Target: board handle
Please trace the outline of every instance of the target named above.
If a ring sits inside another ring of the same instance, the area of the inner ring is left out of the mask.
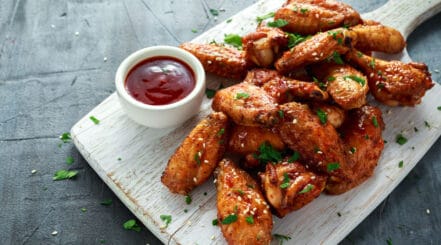
[[[390,0],[381,7],[371,12],[361,15],[365,19],[372,19],[380,22],[384,25],[395,28],[401,32],[406,39],[411,34],[413,30],[426,20],[435,15],[441,11],[441,0]]]

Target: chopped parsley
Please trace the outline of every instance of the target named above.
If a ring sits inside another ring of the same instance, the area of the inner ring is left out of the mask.
[[[309,10],[305,8],[301,8],[300,11],[302,14],[306,14]]]
[[[308,184],[297,194],[304,194],[309,192],[314,189],[314,185],[310,184]]]
[[[141,231],[141,227],[137,224],[135,219],[131,219],[127,221],[123,224],[124,229],[129,230],[133,230],[138,232]]]
[[[218,16],[220,11],[216,9],[209,9],[210,13],[214,16]]]
[[[232,22],[232,19],[228,19],[227,18],[226,23],[228,23]]]
[[[345,78],[343,79],[348,79],[348,78],[362,85],[363,86],[365,86],[366,82],[365,79],[362,78],[355,75],[348,75],[343,77]]]
[[[396,143],[398,143],[399,145],[403,145],[409,140],[401,134],[398,134],[396,137]]]
[[[69,132],[65,132],[67,133],[64,133],[59,137],[63,143],[67,143],[71,141],[71,134]]]
[[[275,150],[269,142],[265,142],[261,144],[258,149],[259,153],[258,155],[255,155],[255,159],[256,157],[261,163],[274,162],[278,162],[282,160],[282,155],[279,151]]]
[[[280,188],[285,189],[288,187],[289,187],[290,183],[290,178],[286,172],[283,174],[284,178],[282,184],[281,183]]]
[[[193,33],[197,33],[198,31],[198,30],[194,28],[190,31]]]
[[[191,204],[192,200],[192,199],[190,195],[186,195],[188,196],[185,196],[185,200],[186,204]]]
[[[340,212],[337,212],[337,214],[340,218],[342,216]]]
[[[213,98],[216,92],[216,90],[211,89],[207,88],[205,91],[206,97],[209,99]]]
[[[166,215],[162,214],[161,216],[160,214],[160,218],[164,223],[165,221],[165,228],[167,228],[169,224],[170,224],[172,220],[172,216],[170,215]]]
[[[94,124],[98,125],[100,122],[100,120],[99,120],[95,117],[94,116],[90,116],[89,118]]]
[[[330,76],[326,79],[329,81],[334,81],[337,79],[333,76]]]
[[[424,121],[425,126],[430,129],[431,127],[431,125],[426,121]]]
[[[244,195],[244,192],[240,189],[236,189],[235,192],[236,192],[240,195]]]
[[[213,219],[212,221],[212,225],[215,226],[219,225],[218,224],[218,219]]]
[[[110,206],[113,202],[113,200],[111,199],[104,199],[100,204],[104,206]]]
[[[373,59],[368,63],[368,66],[372,68],[373,69],[375,69],[375,58],[371,58]]]
[[[332,163],[328,163],[327,166],[327,171],[330,172],[331,172],[340,168],[340,166],[338,162],[334,162]]]
[[[238,217],[237,216],[236,214],[230,214],[230,215],[226,217],[226,218],[222,220],[222,224],[230,224],[236,222]]]
[[[344,64],[344,62],[339,53],[335,51],[334,51],[332,55],[328,58],[328,60],[332,60],[337,64]]]
[[[245,219],[248,224],[254,224],[254,219],[252,215],[248,216],[245,218]]]
[[[357,151],[356,147],[351,147],[350,150],[351,154],[353,154]]]
[[[243,93],[244,92],[240,93],[237,93],[235,99],[246,99],[250,97],[251,96],[247,93]]]
[[[286,20],[282,19],[277,19],[277,20],[270,22],[267,23],[267,26],[272,27],[279,28],[287,25],[289,23]]]
[[[441,106],[438,106],[437,108],[440,112],[441,110]]]
[[[184,209],[184,213],[187,213],[188,211],[188,209]]]
[[[401,168],[403,167],[404,163],[404,161],[400,161],[398,164],[398,167]]]
[[[359,51],[357,51],[357,57],[361,58],[363,55],[363,53]]]
[[[316,111],[318,118],[319,116],[320,121],[322,124],[326,124],[327,122],[327,113],[321,109],[318,109],[317,112]]]
[[[256,21],[259,23],[260,23],[264,20],[271,18],[275,16],[275,13],[274,12],[270,12],[266,14],[261,16],[256,17]]]
[[[236,34],[226,34],[224,37],[224,42],[235,47],[239,49],[242,48],[242,40],[241,36],[240,36]]]
[[[417,127],[414,127],[414,132],[418,132],[419,131]]]
[[[288,157],[288,162],[291,163],[295,162],[296,161],[300,158],[300,156],[299,152],[295,151],[294,151],[293,155],[289,158]]]
[[[302,42],[306,40],[308,37],[309,36],[304,36],[299,34],[286,32],[286,33],[288,36],[288,48],[290,49]]]
[[[74,158],[72,156],[68,156],[66,159],[66,164],[71,165],[73,162],[74,164]]]
[[[283,245],[283,241],[286,241],[291,240],[291,237],[285,235],[277,234],[273,234],[274,238],[277,238],[275,239],[279,240],[279,245]]]
[[[82,213],[83,212],[86,212],[87,210],[87,209],[83,207],[84,208],[81,208]]]
[[[374,126],[374,127],[378,128],[379,126],[378,121],[376,117],[377,116],[373,116],[372,118],[372,122]]]
[[[198,150],[194,156],[194,160],[196,161],[197,165],[200,165],[201,163],[200,154],[201,154]]]
[[[220,136],[224,135],[225,131],[224,127],[223,129],[222,127],[217,133],[216,135],[219,137],[222,137]]]
[[[387,244],[388,245],[392,245],[392,239],[390,237],[386,240]]]
[[[75,177],[78,173],[78,171],[62,170],[56,171],[53,177],[54,182],[55,181],[62,180],[71,179]]]
[[[279,110],[278,113],[279,116],[282,120],[284,118],[284,114],[283,110]]]

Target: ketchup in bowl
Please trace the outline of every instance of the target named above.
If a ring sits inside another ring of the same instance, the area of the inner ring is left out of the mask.
[[[193,71],[188,65],[176,58],[165,56],[159,56],[147,59],[134,66],[128,73],[125,84],[125,88],[132,97],[141,102],[151,105],[165,105],[174,103],[186,97],[195,87],[195,76]]]

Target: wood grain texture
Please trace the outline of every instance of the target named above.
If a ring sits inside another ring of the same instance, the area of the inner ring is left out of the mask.
[[[204,244],[225,243],[218,228],[211,225],[211,221],[216,216],[214,187],[212,183],[206,183],[192,193],[193,204],[188,207],[188,212],[184,212],[184,197],[170,193],[159,181],[163,169],[169,157],[200,118],[207,113],[210,103],[209,99],[204,101],[201,114],[180,127],[160,130],[142,127],[129,120],[121,109],[115,93],[89,113],[72,128],[72,134],[76,145],[85,158],[103,180],[149,229],[164,242],[170,241],[174,244],[187,244],[196,242]],[[401,181],[423,156],[441,134],[441,114],[437,113],[437,99],[441,94],[441,86],[437,85],[425,97],[422,104],[414,108],[389,108],[381,106],[387,127],[383,137],[389,142],[386,146],[382,157],[373,177],[361,186],[340,196],[320,196],[316,201],[299,211],[291,214],[283,219],[276,219],[274,233],[291,235],[299,244],[334,244],[340,241],[374,209]],[[239,34],[247,33],[255,26],[255,16],[272,11],[277,5],[261,1],[232,18],[241,22],[222,23],[194,40],[196,42],[222,41],[223,34],[232,31],[240,30]],[[161,228],[160,214],[172,214],[173,222],[166,228]],[[400,132],[411,140],[406,145],[400,146],[393,141]],[[88,119],[89,115],[95,115],[101,119],[100,125],[95,125]],[[424,126],[425,118],[430,118],[430,128]],[[403,168],[398,168],[398,162],[404,160],[405,164]],[[208,78],[209,86],[217,80]],[[407,17],[417,17],[409,13]],[[417,133],[415,127],[421,128]]]

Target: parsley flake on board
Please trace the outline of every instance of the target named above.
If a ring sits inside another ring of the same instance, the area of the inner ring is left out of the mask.
[[[308,184],[297,194],[304,194],[309,192],[314,189],[314,185],[310,184]]]
[[[248,224],[254,224],[254,219],[252,215],[248,216],[245,218],[245,219]]]
[[[277,19],[277,20],[270,22],[267,23],[267,26],[272,27],[279,28],[287,25],[289,23],[286,20],[282,19]]]
[[[162,214],[161,216],[160,214],[160,219],[165,222],[165,228],[167,228],[169,224],[170,224],[172,220],[172,216],[170,215],[166,215]]]
[[[282,184],[281,183],[280,188],[285,189],[288,187],[289,187],[290,183],[290,178],[287,173],[285,173],[283,174],[284,178]]]
[[[318,118],[319,116],[320,121],[322,124],[326,124],[327,122],[327,113],[321,109],[318,109],[317,112],[316,111]]]
[[[348,75],[343,77],[345,78],[343,79],[350,79],[362,85],[363,86],[365,86],[366,82],[365,79],[362,78],[355,75]]]
[[[264,20],[271,18],[275,16],[275,13],[274,12],[270,12],[266,14],[261,16],[256,17],[256,21],[259,23],[260,23]]]
[[[403,145],[409,140],[402,135],[403,134],[398,134],[396,137],[396,143],[398,143],[399,145]]]
[[[141,227],[137,224],[135,219],[131,219],[127,221],[123,224],[124,229],[129,230],[133,230],[138,232],[141,231]]]
[[[74,163],[74,158],[70,156],[69,155],[66,159],[66,164],[70,165]]]
[[[186,204],[191,204],[192,200],[192,199],[190,195],[186,195],[188,196],[185,196],[185,200]]]
[[[218,224],[218,219],[213,219],[212,221],[212,225],[215,226],[219,225]]]
[[[71,179],[75,177],[78,173],[78,171],[62,170],[56,171],[53,177],[54,182],[55,181],[62,180]]]
[[[387,244],[388,245],[392,245],[392,239],[390,237],[386,240]]]
[[[101,205],[106,206],[110,206],[113,202],[113,200],[111,199],[105,199],[101,202],[100,203]]]
[[[100,122],[100,120],[93,116],[90,116],[89,118],[94,124],[98,125]]]
[[[228,215],[225,219],[222,220],[222,224],[230,224],[236,222],[238,217],[237,216],[236,214],[232,214]]]
[[[198,30],[194,28],[190,31],[193,33],[197,33],[198,31]]]
[[[207,88],[205,91],[206,97],[209,99],[213,98],[215,96],[216,90]]]
[[[81,208],[82,213],[83,212],[86,212],[87,210],[87,209],[83,207],[84,208]]]
[[[214,16],[218,16],[219,14],[219,10],[215,9],[209,9],[210,13]]]
[[[251,96],[247,93],[237,93],[235,99],[246,99],[250,97]]]
[[[424,121],[425,126],[430,129],[431,127],[431,125],[426,121]]]
[[[441,110],[441,106],[438,106],[437,108],[440,112]]]
[[[291,237],[285,235],[277,234],[273,234],[274,238],[277,238],[275,239],[279,240],[279,245],[282,245],[284,240],[285,241],[291,240]]]
[[[261,163],[274,162],[278,162],[282,160],[282,154],[273,148],[271,144],[269,142],[265,142],[260,145],[258,150],[259,152],[259,154],[255,156]]]
[[[63,143],[67,143],[71,141],[71,136],[69,132],[65,132],[67,133],[64,133],[59,137]]]
[[[227,44],[232,45],[232,46],[240,49],[241,47],[242,49],[242,40],[241,36],[240,36],[236,34],[225,34],[224,38],[224,42]]]
[[[402,168],[404,164],[404,161],[400,161],[398,165],[399,168]]]
[[[340,166],[338,162],[334,162],[336,163],[328,163],[327,167],[327,171],[330,172],[331,172],[340,168]]]

